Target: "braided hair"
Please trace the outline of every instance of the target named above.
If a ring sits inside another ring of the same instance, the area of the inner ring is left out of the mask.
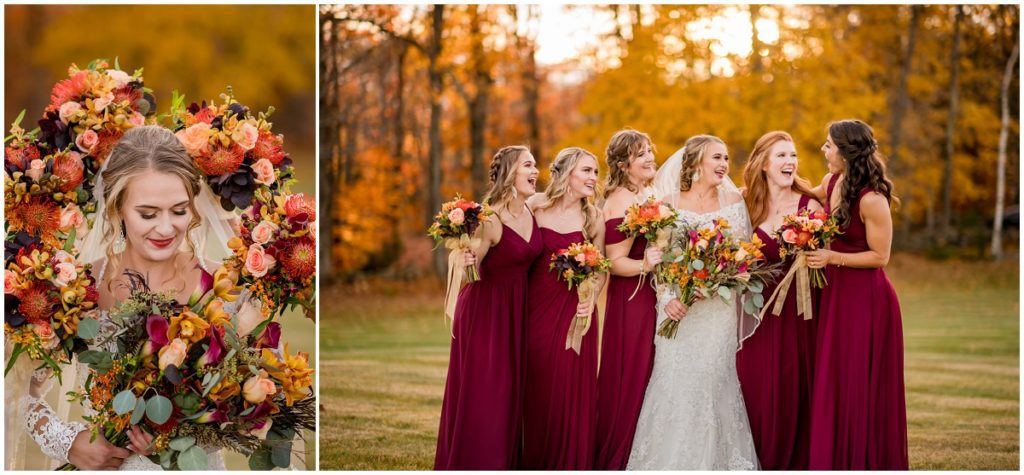
[[[893,195],[894,185],[886,175],[886,167],[882,156],[878,150],[878,144],[874,137],[872,128],[862,121],[854,119],[831,122],[828,127],[828,132],[840,155],[844,159],[846,166],[841,193],[841,200],[835,214],[841,226],[847,226],[851,219],[850,209],[858,200],[862,190],[868,189],[881,193],[889,203],[899,204],[899,200]]]
[[[517,192],[514,185],[516,176],[516,168],[523,153],[529,153],[529,149],[521,145],[503,147],[496,152],[490,163],[489,176],[490,188],[483,199],[493,208],[505,206],[516,196]]]
[[[630,182],[627,170],[633,160],[644,153],[645,147],[649,145],[654,148],[649,136],[642,132],[630,129],[624,129],[614,134],[606,149],[606,161],[609,170],[605,185],[604,197],[606,198],[618,188],[623,187],[634,193],[640,192],[635,185]]]

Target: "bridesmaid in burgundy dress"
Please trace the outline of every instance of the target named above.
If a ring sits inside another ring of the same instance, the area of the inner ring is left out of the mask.
[[[817,319],[806,320],[797,315],[795,281],[790,288],[781,314],[777,316],[766,313],[755,333],[743,343],[742,349],[737,353],[737,369],[759,461],[763,470],[804,470],[808,469],[810,405]],[[782,224],[784,216],[808,209],[814,211],[823,208],[814,198],[809,182],[797,174],[797,154],[792,137],[785,132],[775,131],[763,135],[756,143],[744,169],[745,199],[756,234],[766,244],[762,251],[770,264],[783,263],[779,280],[789,272],[793,259],[788,257],[784,262],[779,256],[779,247],[771,234]],[[775,290],[777,283],[765,286],[762,294],[766,301]],[[815,305],[819,292],[812,290]]]
[[[902,322],[897,296],[883,269],[889,260],[892,237],[890,202],[894,200],[892,182],[887,178],[871,128],[860,120],[844,120],[830,124],[827,141],[822,147],[831,172],[823,181],[828,209],[834,210],[842,232],[828,250],[815,251],[808,256],[809,266],[816,267],[828,266],[826,273],[828,284],[822,294],[816,346],[817,355],[811,405],[810,470],[908,470],[908,460]]]
[[[579,302],[576,289],[568,290],[566,283],[557,279],[555,273],[549,271],[549,256],[572,244],[589,240],[603,251],[604,231],[602,213],[591,203],[598,180],[598,162],[592,154],[580,148],[572,147],[560,151],[551,167],[551,183],[543,194],[534,195],[528,202],[535,211],[545,249],[530,270],[526,344],[527,360],[524,417],[524,446],[521,469],[586,470],[593,468],[596,428],[598,325],[591,305]],[[566,347],[567,334],[573,319],[590,314],[591,326],[583,338],[580,355]]]
[[[645,237],[630,238],[616,229],[622,222],[628,207],[645,199],[643,191],[653,180],[656,168],[651,141],[646,134],[633,130],[621,130],[612,137],[606,151],[609,172],[605,189],[604,217],[609,218],[605,223],[607,254],[612,264],[600,341],[601,351],[598,381],[596,457],[593,470],[624,470],[629,457],[636,425],[653,364],[656,311],[656,296],[648,275],[631,301],[630,297],[638,286],[641,271],[650,271],[661,262],[661,250],[648,247]]]
[[[486,198],[496,213],[477,230],[482,242],[476,252],[466,251],[466,264],[480,262],[480,280],[467,285],[461,290],[455,310],[449,368],[442,409],[435,462],[436,470],[506,470],[515,468],[521,447],[525,357],[524,350],[525,319],[527,299],[527,277],[530,265],[540,254],[543,246],[537,224],[524,200],[535,193],[538,172],[535,160],[526,147],[513,146],[500,149],[492,160],[490,171],[491,188]]]

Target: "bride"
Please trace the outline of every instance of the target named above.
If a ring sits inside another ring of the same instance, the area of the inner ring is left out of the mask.
[[[124,271],[133,270],[145,276],[150,287],[156,291],[168,291],[185,303],[194,290],[203,292],[211,286],[214,263],[206,258],[204,241],[209,233],[214,234],[222,247],[219,252],[227,254],[226,243],[232,232],[228,223],[233,215],[223,212],[202,180],[201,174],[173,132],[158,126],[143,126],[128,130],[115,147],[98,175],[94,192],[99,202],[95,224],[81,245],[81,261],[92,263],[98,290],[101,326],[105,323],[106,311],[129,296]],[[160,469],[144,457],[151,454],[153,437],[141,425],[128,428],[129,445],[125,448],[112,446],[100,433],[93,441],[91,430],[82,422],[67,420],[66,409],[54,411],[44,398],[54,379],[50,371],[36,370],[31,376],[26,393],[18,403],[20,426],[37,443],[45,456],[60,463],[70,462],[82,470],[133,470]],[[76,377],[84,381],[86,365],[71,363],[76,366],[65,372],[63,395]],[[211,470],[224,470],[224,461],[219,450],[207,448]],[[19,459],[20,444],[7,442],[7,468]],[[8,427],[14,422],[7,413]]]
[[[658,296],[658,325],[668,317],[680,321],[677,335],[672,339],[655,336],[655,352],[653,372],[646,391],[628,464],[627,470],[731,470],[758,469],[758,462],[736,371],[735,354],[741,341],[752,334],[758,323],[756,317],[738,312],[736,302],[729,303],[719,298],[698,301],[686,310],[672,291],[661,289]],[[744,202],[740,193],[728,178],[729,158],[724,142],[714,136],[700,135],[689,139],[684,147],[667,160],[655,178],[656,196],[677,208],[679,225],[707,227],[717,218],[727,218],[736,237],[749,240],[752,231]]]

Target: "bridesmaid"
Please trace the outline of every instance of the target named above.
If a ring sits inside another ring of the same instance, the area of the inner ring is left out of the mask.
[[[797,315],[795,281],[790,288],[780,316],[766,314],[754,334],[746,340],[737,355],[737,368],[761,470],[807,470],[809,454],[809,416],[817,319],[806,320]],[[780,279],[788,273],[793,261],[791,257],[784,260],[779,257],[779,248],[772,234],[783,224],[783,217],[807,209],[813,211],[822,209],[821,203],[815,200],[809,182],[797,174],[798,163],[797,154],[792,137],[787,132],[775,131],[763,135],[756,143],[744,169],[745,198],[755,232],[765,245],[763,252],[769,264],[782,263]],[[766,301],[774,292],[777,284],[768,284],[762,294]],[[819,292],[812,290],[812,295],[816,304]]]
[[[530,269],[526,346],[527,352],[526,391],[524,413],[524,447],[521,469],[586,470],[593,468],[596,428],[598,325],[590,306],[579,302],[575,288],[568,290],[565,282],[556,279],[556,274],[549,271],[549,256],[573,244],[588,240],[603,250],[604,232],[602,213],[592,203],[598,180],[598,163],[594,155],[580,148],[572,147],[560,151],[551,167],[551,182],[544,193],[531,197],[529,203],[535,212],[543,242],[543,252]],[[566,348],[566,338],[573,319],[590,313],[592,326],[583,338],[580,355]]]
[[[525,146],[511,146],[500,149],[492,159],[490,170],[491,187],[485,199],[496,213],[479,228],[480,248],[466,253],[466,265],[479,262],[481,280],[467,285],[460,292],[455,311],[449,368],[442,409],[435,463],[435,470],[506,470],[514,468],[521,448],[524,369],[524,331],[527,295],[527,277],[530,265],[540,254],[543,246],[536,221],[524,201],[535,193],[538,174],[535,159]]]
[[[823,179],[826,208],[836,214],[842,232],[827,250],[816,251],[808,256],[809,265],[818,269],[828,265],[826,275],[829,285],[823,290],[816,345],[817,352],[811,406],[810,470],[908,470],[908,460],[902,324],[897,296],[883,269],[889,259],[892,239],[891,202],[895,201],[892,182],[888,179],[871,127],[858,120],[844,120],[829,124],[827,140],[822,147],[831,172]]]
[[[609,218],[605,223],[607,254],[612,264],[600,341],[601,347],[597,408],[597,440],[594,470],[624,470],[629,457],[636,425],[653,364],[656,311],[656,296],[649,276],[630,301],[630,297],[638,286],[641,271],[650,272],[661,260],[661,250],[648,247],[645,237],[631,238],[617,230],[628,207],[645,199],[644,188],[650,185],[655,175],[656,167],[650,138],[644,133],[633,130],[621,130],[613,136],[606,150],[609,172],[605,188],[604,217]]]

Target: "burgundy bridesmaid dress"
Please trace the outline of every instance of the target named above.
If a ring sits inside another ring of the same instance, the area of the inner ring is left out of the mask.
[[[601,342],[601,356],[598,380],[596,457],[593,469],[598,470],[624,470],[630,455],[634,433],[653,365],[657,296],[651,284],[652,275],[648,273],[635,296],[630,300],[641,277],[611,276],[609,281]],[[616,218],[606,221],[606,245],[621,243],[629,237],[615,229],[624,219]],[[628,254],[631,259],[642,260],[648,241],[642,236],[636,236]]]
[[[818,326],[814,383],[811,402],[810,470],[908,470],[908,459],[902,323],[897,295],[882,268],[866,269],[828,266],[826,274],[829,284],[823,291]],[[851,220],[831,246],[834,251],[848,253],[867,251],[866,228],[859,212],[860,198],[872,191],[865,189],[860,192],[857,202],[850,207]],[[833,176],[828,187],[828,196],[832,194],[838,176]]]
[[[535,470],[587,470],[592,468],[596,441],[597,367],[598,328],[595,311],[589,331],[583,338],[580,355],[564,347],[570,324],[575,317],[578,300],[576,288],[568,291],[566,283],[557,279],[555,273],[549,271],[550,255],[584,239],[581,231],[563,234],[541,227],[544,244],[544,251],[530,270],[526,345],[527,355],[524,415],[524,445],[521,468]]]
[[[480,265],[481,280],[467,285],[460,292],[455,310],[449,367],[442,409],[435,462],[435,470],[506,470],[514,468],[521,448],[524,369],[524,339],[527,302],[527,278],[531,263],[540,255],[543,247],[541,234],[535,220],[529,241],[504,224],[500,241],[488,251]]]
[[[743,343],[743,347],[737,354],[737,370],[758,457],[762,470],[807,470],[809,461],[810,402],[814,364],[818,297],[821,293],[812,287],[812,307],[816,313],[811,321],[797,315],[795,280],[791,285],[780,316],[767,313],[754,334]],[[765,245],[762,249],[768,264],[784,263],[776,282],[765,286],[762,294],[766,302],[775,290],[780,279],[788,273],[793,261],[792,256],[784,260],[779,256],[779,246],[773,237],[758,227],[755,232]],[[805,210],[811,198],[802,195],[797,210]]]

